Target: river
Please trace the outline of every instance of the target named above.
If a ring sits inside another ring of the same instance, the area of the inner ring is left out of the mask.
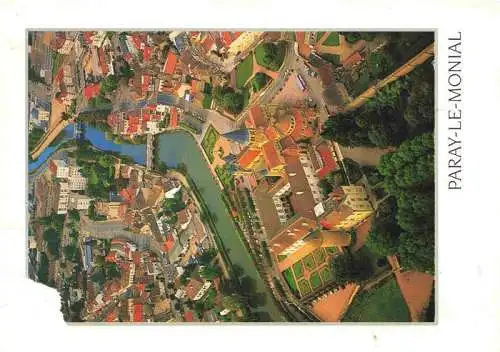
[[[252,259],[233,224],[231,219],[221,198],[221,193],[196,142],[192,136],[186,132],[180,130],[179,132],[167,133],[159,136],[160,159],[171,167],[184,163],[187,167],[188,172],[200,191],[204,200],[211,212],[215,214],[215,225],[232,264],[241,268],[244,275],[250,277],[255,284],[255,290],[262,298],[262,305],[253,310],[257,313],[260,313],[272,321],[285,321],[272,295],[259,274]],[[138,164],[145,164],[146,145],[122,144],[117,144],[105,138],[105,133],[87,125],[85,132],[85,138],[98,148],[102,150],[119,152],[133,158]],[[50,156],[51,152],[44,152],[38,160],[29,164],[29,171],[34,170]]]

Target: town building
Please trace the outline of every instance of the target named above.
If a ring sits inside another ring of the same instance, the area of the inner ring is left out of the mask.
[[[368,194],[363,186],[352,185],[350,186],[343,186],[334,190],[331,194],[329,199],[322,204],[324,212],[319,219],[320,223],[324,228],[332,230],[347,230],[353,228],[371,215],[374,210],[372,205],[369,200]]]
[[[70,191],[69,184],[66,182],[58,182],[60,183],[56,186],[57,194],[56,202],[54,205],[54,209],[57,214],[66,214],[68,210],[69,205],[69,201]]]
[[[91,200],[88,196],[79,194],[77,193],[71,193],[69,199],[69,208],[71,209],[82,210],[86,210],[89,208]]]
[[[69,167],[65,161],[63,160],[51,160],[49,163],[48,167],[52,174],[57,178],[68,178],[69,174]]]

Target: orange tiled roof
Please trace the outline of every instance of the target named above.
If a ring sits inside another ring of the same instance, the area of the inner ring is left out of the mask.
[[[272,142],[267,142],[263,147],[263,155],[267,165],[269,169],[273,169],[273,168],[282,164],[283,164],[282,158],[281,157],[274,143]]]
[[[340,320],[352,301],[352,299],[356,293],[359,286],[356,284],[347,284],[345,288],[341,289],[334,293],[332,293],[314,303],[312,307],[313,313],[317,316],[324,322],[336,322]]]
[[[167,58],[164,65],[163,72],[168,74],[172,74],[175,70],[177,59],[176,55],[171,51],[168,52]]]
[[[177,110],[174,106],[171,110],[170,119],[169,123],[171,128],[176,128],[178,124],[178,115]]]
[[[247,150],[243,152],[240,156],[238,160],[239,165],[243,168],[245,168],[260,155],[260,150],[248,149]]]
[[[266,136],[269,140],[274,141],[278,140],[280,136],[279,134],[274,127],[270,126],[268,126],[265,130],[265,134]]]
[[[322,143],[316,147],[317,150],[320,155],[323,165],[323,166],[320,170],[319,169],[317,174],[320,179],[324,178],[328,174],[334,170],[336,169],[337,165],[327,144],[326,143]]]
[[[291,134],[292,138],[297,141],[303,138],[308,138],[312,137],[313,133],[311,128],[306,124],[304,123],[304,119],[302,114],[301,112],[297,110],[294,115],[295,122],[295,126],[294,129]]]

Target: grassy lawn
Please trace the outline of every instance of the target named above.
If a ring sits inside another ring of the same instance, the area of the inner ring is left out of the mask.
[[[305,279],[298,281],[298,285],[301,296],[305,296],[312,292],[309,282]]]
[[[313,252],[313,254],[317,264],[319,265],[323,264],[326,260],[326,256],[325,252],[323,248],[319,248]]]
[[[336,253],[338,252],[336,251],[338,251],[336,247],[327,247],[326,250],[328,254],[332,255]]]
[[[290,268],[288,268],[282,273],[289,287],[290,287],[291,291],[295,293],[298,292],[297,286],[293,276],[293,274]]]
[[[338,46],[340,42],[340,38],[338,32],[331,32],[326,39],[322,44],[326,46]]]
[[[334,54],[324,53],[326,54],[321,54],[320,57],[331,63],[335,66],[339,66],[340,64],[340,56],[335,54]]]
[[[288,257],[283,255],[278,255],[277,257],[280,262],[286,259]]]
[[[302,263],[303,262],[299,261],[294,264],[293,265],[293,271],[296,277],[299,278],[303,277],[304,276],[304,272]]]
[[[222,183],[226,188],[230,188],[231,187],[231,183],[232,177],[231,173],[224,167],[217,166],[215,169],[215,171],[217,175]]]
[[[314,272],[310,277],[310,281],[313,291],[321,286],[322,286],[322,282],[320,276],[321,275],[317,272]]]
[[[353,302],[342,319],[342,321],[353,322],[408,322],[410,318],[409,312],[400,290],[394,277],[391,278],[371,290],[360,293],[354,298]]]
[[[250,99],[250,91],[249,87],[244,87],[241,89],[241,93],[243,96],[243,107],[244,109],[247,105],[248,106]],[[249,85],[251,84],[250,82]]]
[[[305,257],[304,257],[303,261],[307,269],[310,271],[314,270],[316,268],[316,264],[314,260],[313,254],[310,254]]]
[[[329,282],[333,278],[332,273],[329,267],[327,266],[320,270],[320,274],[323,281],[325,283]]]
[[[52,51],[52,59],[53,63],[52,70],[52,75],[53,79],[54,79],[61,64],[64,56],[59,53],[54,51],[53,53]]]
[[[214,159],[214,147],[219,137],[218,133],[212,125],[210,125],[204,137],[202,142],[202,146],[209,159],[210,163],[212,163]]]
[[[266,64],[264,61],[265,52],[263,42],[256,47],[255,52],[256,61],[259,65],[274,71],[278,71],[283,63],[286,52],[286,44],[280,42],[276,43],[278,44],[274,44],[276,47],[276,56],[272,63]]]
[[[237,88],[242,88],[245,84],[252,74],[253,70],[253,56],[251,52],[236,68],[236,84]]]

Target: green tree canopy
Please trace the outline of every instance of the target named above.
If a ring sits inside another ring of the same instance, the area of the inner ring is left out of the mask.
[[[221,271],[220,270],[217,266],[210,264],[205,266],[199,271],[200,276],[207,280],[212,280],[221,275]]]

